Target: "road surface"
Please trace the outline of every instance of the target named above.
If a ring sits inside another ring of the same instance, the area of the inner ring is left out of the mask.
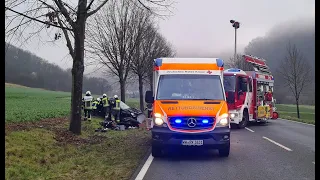
[[[214,180],[301,180],[315,180],[315,126],[303,124],[285,120],[273,120],[265,126],[251,125],[242,130],[232,129],[231,138],[231,149],[229,158],[219,158],[217,151],[207,152],[209,151],[183,151],[174,153],[165,158],[154,158],[150,156],[141,169],[135,179],[138,180]]]

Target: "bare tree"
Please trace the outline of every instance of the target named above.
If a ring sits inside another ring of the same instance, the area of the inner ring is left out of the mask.
[[[87,18],[99,11],[109,0],[96,1],[94,0],[78,0],[77,3],[68,3],[62,0],[5,0],[5,20],[6,42],[10,43],[14,36],[21,44],[27,42],[32,37],[51,27],[57,28],[52,40],[57,40],[63,35],[66,41],[66,45],[73,60],[72,73],[71,108],[71,116],[69,130],[76,134],[81,134],[81,103],[84,66],[84,45],[85,33]],[[160,1],[146,0],[136,0],[146,9],[151,12],[155,9],[149,6],[151,4],[157,5],[167,9],[171,5],[165,0]],[[34,32],[25,32],[28,26]],[[23,34],[28,34],[28,37],[24,37]],[[53,32],[47,32],[49,35]]]
[[[119,1],[114,0],[110,0],[110,4],[108,4],[102,12],[98,13],[95,19],[96,25],[90,31],[90,37],[88,37],[88,43],[90,47],[90,51],[99,57],[99,62],[109,68],[111,73],[119,78],[121,94],[121,100],[125,103],[125,87],[127,79],[132,68],[132,64],[131,64],[134,52],[139,46],[143,38],[143,34],[147,25],[151,17],[147,10],[137,6],[130,1],[124,0]]]
[[[235,60],[234,57],[231,57],[229,61],[229,62],[226,63],[226,66],[229,68],[237,68],[245,71],[249,71],[253,70],[253,68],[251,64],[245,61],[242,55],[238,54],[237,55]]]
[[[153,87],[153,65],[154,67],[153,61],[154,59],[164,57],[174,57],[176,53],[172,46],[161,34],[157,33],[155,35],[155,39],[151,48],[149,52],[149,57],[150,61],[147,61],[146,66],[147,64],[147,67],[146,72],[147,70],[146,78],[145,80],[149,83],[151,91]]]
[[[144,111],[143,90],[143,82],[146,77],[147,77],[150,61],[152,62],[151,52],[154,47],[154,43],[156,39],[157,30],[155,28],[153,23],[151,23],[146,26],[144,34],[143,32],[143,37],[142,41],[139,45],[134,51],[132,62],[132,73],[138,76],[139,89],[140,107],[141,111]]]
[[[290,45],[292,44],[288,43],[287,48],[287,54],[283,60],[281,62],[278,70],[276,71],[282,76],[283,80],[284,78],[285,86],[289,87],[295,98],[296,105],[297,111],[297,117],[300,118],[299,105],[299,100],[301,93],[305,87],[309,86],[308,85],[311,81],[311,67],[300,52],[295,45]]]
[[[5,10],[14,13],[9,18],[7,15],[6,28],[6,36],[15,35],[16,31],[20,29],[23,33],[26,26],[29,26],[35,23],[39,23],[43,25],[36,24],[39,29],[32,34],[36,34],[46,28],[55,27],[59,29],[55,34],[54,39],[56,40],[61,37],[61,30],[65,38],[67,47],[73,60],[72,75],[71,107],[71,116],[69,130],[76,134],[81,134],[81,103],[83,82],[84,62],[84,43],[86,23],[87,18],[95,13],[108,2],[108,0],[104,0],[94,9],[90,10],[94,0],[78,0],[77,4],[74,8],[68,3],[58,0],[46,1],[48,0],[31,0],[31,2],[23,0],[8,0],[6,3]],[[16,18],[22,19],[13,27],[9,28]],[[20,5],[27,7],[27,11],[21,12],[15,9],[21,9]],[[71,38],[71,37],[73,37],[73,46]]]

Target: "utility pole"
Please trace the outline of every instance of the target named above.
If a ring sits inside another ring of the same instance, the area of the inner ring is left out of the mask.
[[[240,28],[240,23],[239,22],[234,20],[230,20],[230,22],[234,28],[235,30],[235,42],[234,47],[235,45],[234,50],[234,61],[236,61],[237,57],[237,29]]]

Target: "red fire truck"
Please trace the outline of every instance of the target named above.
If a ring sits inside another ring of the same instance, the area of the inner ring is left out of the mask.
[[[275,100],[272,94],[273,93],[274,79],[267,65],[265,60],[260,58],[249,55],[243,55],[243,60],[247,63],[252,67],[252,71],[244,71],[240,69],[234,68],[228,69],[224,71],[224,87],[226,94],[229,112],[231,121],[230,123],[237,126],[237,128],[244,128],[250,120],[251,121],[266,123],[270,119],[278,119],[278,114],[275,107]]]

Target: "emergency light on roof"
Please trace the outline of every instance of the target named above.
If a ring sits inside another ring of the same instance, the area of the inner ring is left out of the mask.
[[[221,59],[216,59],[217,66],[219,67],[223,67],[224,65],[224,61]]]
[[[240,72],[240,69],[234,68],[232,68],[227,71],[229,72]]]
[[[156,67],[160,67],[162,64],[162,59],[158,58],[156,60],[155,58],[154,64]]]

